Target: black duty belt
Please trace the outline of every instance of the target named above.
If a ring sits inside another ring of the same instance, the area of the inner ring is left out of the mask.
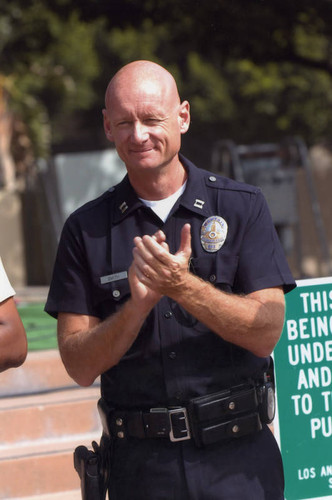
[[[271,405],[271,392],[265,395],[262,386],[250,385],[241,385],[209,395],[192,399],[186,407],[162,408],[152,408],[148,410],[133,410],[129,411],[113,410],[108,410],[103,399],[99,401],[98,405],[103,423],[104,430],[113,437],[119,439],[137,438],[141,439],[152,438],[167,438],[174,442],[193,439],[198,447],[229,439],[238,438],[262,430],[262,423],[269,423],[274,415],[274,411],[271,419],[271,411],[266,413],[266,404]],[[265,417],[269,412],[269,419]]]

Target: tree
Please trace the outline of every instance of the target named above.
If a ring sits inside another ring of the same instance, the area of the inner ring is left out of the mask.
[[[78,108],[85,109],[93,103],[94,93],[92,82],[99,70],[99,63],[93,43],[100,21],[87,23],[81,20],[78,13],[74,8],[67,16],[61,15],[61,8],[66,2],[58,2],[58,10],[51,10],[42,0],[33,0],[27,1],[13,0],[2,5],[0,12],[0,26],[1,88],[6,91],[8,104],[12,115],[14,137],[19,138],[13,146],[13,152],[16,162],[29,169],[38,157],[48,157],[51,141],[55,139],[62,122]],[[29,153],[21,147],[22,143],[29,143]]]
[[[103,106],[104,91],[110,77],[122,64],[138,58],[150,59],[165,65],[177,77],[181,95],[192,103],[192,130],[185,139],[184,148],[193,151],[205,162],[209,161],[208,151],[216,139],[231,137],[236,141],[248,142],[277,140],[283,135],[300,134],[310,144],[328,136],[331,127],[332,77],[331,43],[332,37],[332,0],[232,0],[209,0],[204,3],[198,0],[94,0],[78,2],[71,0],[12,0],[0,10],[0,38],[1,72],[5,78],[13,109],[26,126],[36,156],[45,156],[52,151],[84,147],[90,149],[106,145],[95,130],[102,132],[100,111]]]
[[[203,4],[199,1],[155,0],[128,0],[122,3],[124,11],[130,15],[114,25],[114,18],[108,17],[108,30],[106,40],[110,55],[104,55],[120,65],[136,58],[148,58],[166,65],[178,79],[181,94],[190,101],[192,109],[191,133],[185,139],[185,145],[201,157],[204,162],[210,160],[204,149],[209,149],[216,139],[230,137],[238,141],[246,142],[278,140],[282,136],[293,134],[302,135],[308,143],[313,143],[325,137],[331,128],[332,80],[331,42],[332,38],[332,1],[320,0],[314,3],[310,0],[237,0],[230,2],[223,0],[208,1]],[[105,13],[110,12],[110,4],[106,3]]]

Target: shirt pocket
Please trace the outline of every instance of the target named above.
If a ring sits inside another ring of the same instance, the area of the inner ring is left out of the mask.
[[[191,259],[190,266],[191,271],[205,281],[208,281],[219,288],[231,291],[234,284],[236,274],[238,266],[238,256],[236,255],[216,252],[218,253],[210,255],[206,255],[194,258]]]
[[[116,305],[121,303],[129,297],[130,293],[130,287],[128,278],[124,278],[114,281],[102,283],[100,277],[94,277],[94,290],[93,299],[94,305],[98,307],[101,304],[106,303]]]

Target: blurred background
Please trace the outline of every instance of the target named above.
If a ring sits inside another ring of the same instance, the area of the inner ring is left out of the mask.
[[[111,76],[124,64],[136,59],[149,59],[164,65],[176,78],[182,98],[191,102],[192,120],[190,132],[183,137],[183,153],[200,167],[262,186],[292,269],[297,278],[330,275],[332,238],[331,216],[332,156],[332,0],[216,0],[203,2],[192,0],[12,0],[0,4],[0,252],[13,287],[48,286],[60,231],[66,216],[80,204],[98,195],[122,178],[124,169],[104,136],[101,111],[106,87]]]
[[[96,407],[99,391],[99,380],[90,388],[79,388],[66,373],[57,350],[56,321],[43,312],[59,236],[65,219],[75,208],[105,191],[123,177],[125,168],[104,136],[101,111],[104,106],[104,93],[109,80],[122,65],[136,59],[148,59],[164,65],[176,78],[181,96],[191,103],[192,122],[189,132],[183,136],[183,153],[199,167],[260,186],[266,196],[272,216],[295,278],[332,276],[332,11],[332,0],[71,0],[2,0],[0,8],[0,255],[17,294],[15,299],[27,332],[29,352],[24,366],[0,374],[0,498],[59,499],[80,499],[79,481],[72,462],[74,446],[100,439],[100,422]]]

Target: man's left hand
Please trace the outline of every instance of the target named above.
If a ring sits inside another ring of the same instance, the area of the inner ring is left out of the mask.
[[[188,273],[189,261],[191,254],[191,232],[190,224],[185,224],[182,229],[180,246],[178,250],[175,254],[170,254],[164,233],[160,230],[153,236],[136,237],[134,240],[135,246],[133,250],[133,254],[137,277],[145,285],[163,295],[171,296],[177,293],[184,282]]]

